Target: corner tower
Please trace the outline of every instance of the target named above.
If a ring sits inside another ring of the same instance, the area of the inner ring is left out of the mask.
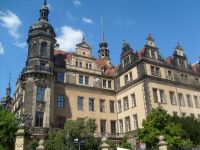
[[[15,94],[15,103],[19,103],[14,107],[13,111],[19,115],[25,113],[31,115],[32,120],[31,124],[34,129],[39,129],[38,128],[42,129],[39,134],[47,135],[48,129],[51,125],[53,121],[53,115],[52,110],[53,112],[54,88],[54,72],[53,74],[54,64],[53,60],[54,54],[54,46],[56,42],[56,35],[52,26],[48,21],[49,10],[47,4],[46,0],[45,1],[39,12],[40,13],[38,21],[37,21],[30,27],[27,40],[28,46],[28,54],[26,63],[26,67],[22,71],[20,77],[18,78],[16,91]],[[34,130],[36,133],[39,130]],[[34,134],[38,135],[38,133]]]

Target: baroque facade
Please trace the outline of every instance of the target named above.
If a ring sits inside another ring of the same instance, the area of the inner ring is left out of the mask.
[[[67,52],[60,50],[55,38],[56,35],[52,26],[48,21],[49,11],[45,0],[45,4],[41,7],[39,20],[35,24],[31,26],[28,35],[28,54],[25,69],[24,67],[17,81],[12,111],[18,115],[25,112],[31,115],[32,119],[33,135],[47,135],[49,130],[53,128],[62,128],[65,122],[70,119],[80,119],[86,117],[94,119],[98,126],[95,136],[101,136],[105,134],[109,137],[116,139],[121,138],[123,134],[128,134],[130,141],[135,134],[130,134],[142,127],[142,121],[151,113],[151,109],[161,105],[169,114],[184,116],[189,115],[194,116],[200,119],[200,62],[193,65],[189,65],[183,49],[178,42],[172,56],[166,59],[161,56],[158,48],[155,43],[153,37],[149,35],[143,48],[135,52],[128,43],[124,41],[120,58],[120,63],[117,67],[112,65],[110,61],[110,51],[106,42],[103,38],[99,45],[99,58],[95,58],[92,54],[92,49],[84,38],[77,44],[74,52]]]

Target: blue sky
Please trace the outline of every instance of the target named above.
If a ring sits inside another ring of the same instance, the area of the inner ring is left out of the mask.
[[[116,65],[119,64],[119,60],[123,39],[130,43],[134,50],[142,48],[145,43],[147,36],[150,32],[153,36],[162,56],[166,58],[171,55],[177,42],[180,42],[190,63],[196,63],[200,54],[200,0],[115,0],[47,0],[50,10],[49,21],[53,26],[57,35],[58,40],[62,49],[67,49],[73,51],[75,43],[77,43],[81,40],[83,33],[93,51],[93,55],[97,57],[98,45],[101,39],[101,30],[100,19],[103,15],[103,22],[105,37],[111,52],[111,62]],[[5,89],[8,83],[9,77],[9,73],[11,73],[11,79],[12,93],[14,92],[16,80],[22,69],[25,65],[27,54],[27,48],[26,41],[29,28],[34,22],[38,20],[39,14],[39,10],[43,3],[43,0],[0,0],[0,98],[5,95]]]

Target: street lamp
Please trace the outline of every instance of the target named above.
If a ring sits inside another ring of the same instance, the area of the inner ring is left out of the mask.
[[[85,142],[83,141],[79,141],[79,139],[77,138],[73,140],[75,141],[72,143],[77,144],[78,144],[78,150],[81,150],[81,145],[85,145]]]

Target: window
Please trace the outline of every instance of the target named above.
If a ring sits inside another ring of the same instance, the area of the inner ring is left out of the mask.
[[[76,61],[76,67],[78,67],[78,61]]]
[[[168,79],[173,80],[173,78],[172,71],[170,70],[168,70]]]
[[[116,121],[111,121],[111,134],[115,134],[116,132]]]
[[[126,85],[127,84],[129,80],[128,81],[128,77],[127,73],[124,77],[124,81]]]
[[[43,87],[37,87],[37,93],[36,100],[39,101],[44,101],[45,93],[45,88]]]
[[[100,100],[100,112],[105,112],[105,100]]]
[[[119,129],[120,131],[118,132],[123,133],[123,120],[119,120]]]
[[[114,101],[110,101],[110,112],[113,113],[115,112],[114,105]]]
[[[129,109],[128,98],[128,96],[127,96],[123,98],[124,106],[124,111]]]
[[[182,93],[178,93],[178,101],[180,106],[185,106],[185,101]]]
[[[94,111],[94,98],[89,98],[89,111]]]
[[[89,85],[89,76],[87,76],[79,75],[79,83],[85,85]]]
[[[90,63],[86,63],[86,68],[88,69],[92,69],[92,64]]]
[[[154,102],[157,103],[167,103],[164,92],[164,90],[159,90],[155,88],[153,88],[153,92]]]
[[[130,123],[130,117],[126,117],[125,120],[125,128],[126,132],[130,132],[131,128]]]
[[[111,87],[111,82],[112,81],[108,80],[108,89],[109,87],[111,90],[112,85]]]
[[[165,97],[164,90],[159,90],[160,94],[160,99],[161,103],[165,103],[166,105],[167,102]]]
[[[189,94],[186,94],[186,98],[188,106],[189,107],[193,107],[193,105],[191,97]]]
[[[154,102],[157,103],[158,101],[158,97],[157,92],[158,90],[154,88],[153,87],[153,92]]]
[[[151,66],[151,75],[159,77],[161,76],[160,72],[160,68],[159,67]]]
[[[36,116],[35,125],[37,127],[43,127],[43,122],[44,112],[36,112]]]
[[[133,117],[134,130],[137,130],[138,128],[138,119],[137,114],[134,114]]]
[[[85,76],[85,85],[89,85],[89,77],[87,76]]]
[[[179,113],[174,111],[173,114],[173,116],[177,116],[178,114]]]
[[[135,93],[131,94],[132,107],[136,107],[136,102]]]
[[[129,72],[129,77],[131,82],[133,80],[132,73],[133,72]]]
[[[41,44],[40,53],[41,58],[42,57],[46,56],[47,50],[47,43],[46,42],[42,42]]]
[[[198,118],[199,121],[200,119],[200,114],[197,114]]]
[[[102,134],[105,134],[106,132],[106,120],[100,120],[100,129]]]
[[[107,80],[103,79],[103,87],[106,88],[106,81]]]
[[[82,62],[79,62],[79,67],[83,68],[82,67]]]
[[[169,92],[170,96],[170,100],[172,105],[177,105],[175,94],[175,93],[171,91]]]
[[[118,100],[118,112],[121,112],[122,110],[121,100]]]
[[[199,102],[198,96],[194,96],[194,100],[196,108],[200,108],[200,100]]]
[[[77,102],[78,111],[79,110],[83,110],[83,97],[80,97],[79,95]]]
[[[64,73],[62,72],[58,72],[57,76],[57,80],[63,82],[64,82]]]
[[[58,99],[57,104],[58,108],[64,108],[64,97],[65,96],[62,95],[58,96]]]
[[[190,113],[190,117],[194,117],[193,118],[195,117],[194,113]]]
[[[124,63],[124,67],[128,66],[129,62],[130,64],[130,59],[128,55],[123,61]]]
[[[83,81],[83,75],[79,75],[79,82],[80,84],[84,84]]]
[[[151,58],[154,59],[156,59],[156,55],[154,50],[150,50],[151,54],[150,52],[151,56]]]

